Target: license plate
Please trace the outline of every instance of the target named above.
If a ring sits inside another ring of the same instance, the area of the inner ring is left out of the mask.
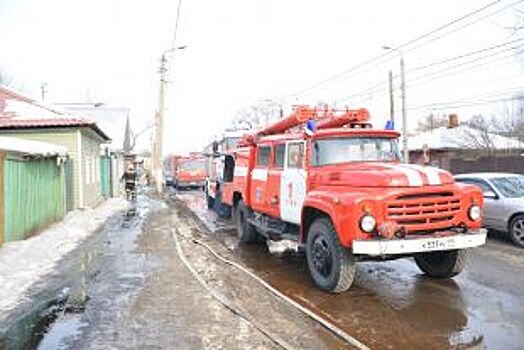
[[[455,246],[455,239],[452,237],[448,238],[445,238],[429,240],[422,243],[421,244],[421,250],[424,251],[430,251],[446,249],[453,249]]]

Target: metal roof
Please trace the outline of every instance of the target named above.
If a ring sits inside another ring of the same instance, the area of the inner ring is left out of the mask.
[[[95,122],[87,118],[67,113],[52,106],[46,106],[9,88],[0,85],[0,129],[40,128],[69,127],[88,127],[95,131],[105,142],[111,140],[96,124]]]

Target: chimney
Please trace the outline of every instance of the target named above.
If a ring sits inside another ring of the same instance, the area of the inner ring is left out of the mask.
[[[457,114],[450,114],[448,117],[448,128],[455,128],[459,126],[459,119]]]

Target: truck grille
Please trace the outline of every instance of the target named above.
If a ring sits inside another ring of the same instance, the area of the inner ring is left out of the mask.
[[[455,195],[451,192],[441,192],[437,193],[433,193],[413,194],[400,196],[394,200],[387,203],[386,218],[389,221],[394,221],[399,225],[404,227],[408,232],[431,231],[448,228],[453,226],[455,217],[460,210],[461,206],[461,201],[459,196]]]

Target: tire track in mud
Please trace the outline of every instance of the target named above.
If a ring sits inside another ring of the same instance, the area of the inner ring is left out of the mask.
[[[213,251],[221,256],[231,257],[231,252],[225,247],[202,233],[207,231],[189,209],[183,204],[178,201],[173,202],[176,212],[173,217],[175,224],[183,251],[186,257],[210,288],[216,291],[224,298],[238,306],[242,310],[253,317],[266,329],[271,333],[297,348],[310,349],[326,348],[335,349],[369,349],[367,347],[333,325],[329,330],[329,321],[319,322],[320,316],[311,310],[316,316],[305,315],[301,308],[310,309],[298,303],[294,306],[288,301],[279,298],[272,292],[244,272],[240,271],[235,267],[221,262],[205,247],[201,244],[197,244],[195,240],[209,246],[213,245]],[[210,267],[210,258],[221,264],[219,269]],[[291,299],[291,303],[297,303]]]
[[[454,280],[432,281],[422,277],[410,262],[401,260],[387,263],[364,263],[360,265],[355,286],[348,292],[336,295],[328,294],[316,289],[310,280],[303,257],[292,255],[278,258],[270,254],[266,247],[249,245],[238,249],[236,237],[225,221],[218,225],[213,221],[210,229],[207,220],[214,220],[212,215],[198,206],[200,197],[197,193],[182,193],[171,199],[171,205],[176,208],[179,216],[191,224],[193,236],[209,243],[223,255],[250,269],[285,295],[304,307],[313,311],[374,349],[420,348],[443,349],[455,348],[466,349],[479,349],[485,346],[483,334],[470,328],[465,302],[460,292],[460,286]]]

